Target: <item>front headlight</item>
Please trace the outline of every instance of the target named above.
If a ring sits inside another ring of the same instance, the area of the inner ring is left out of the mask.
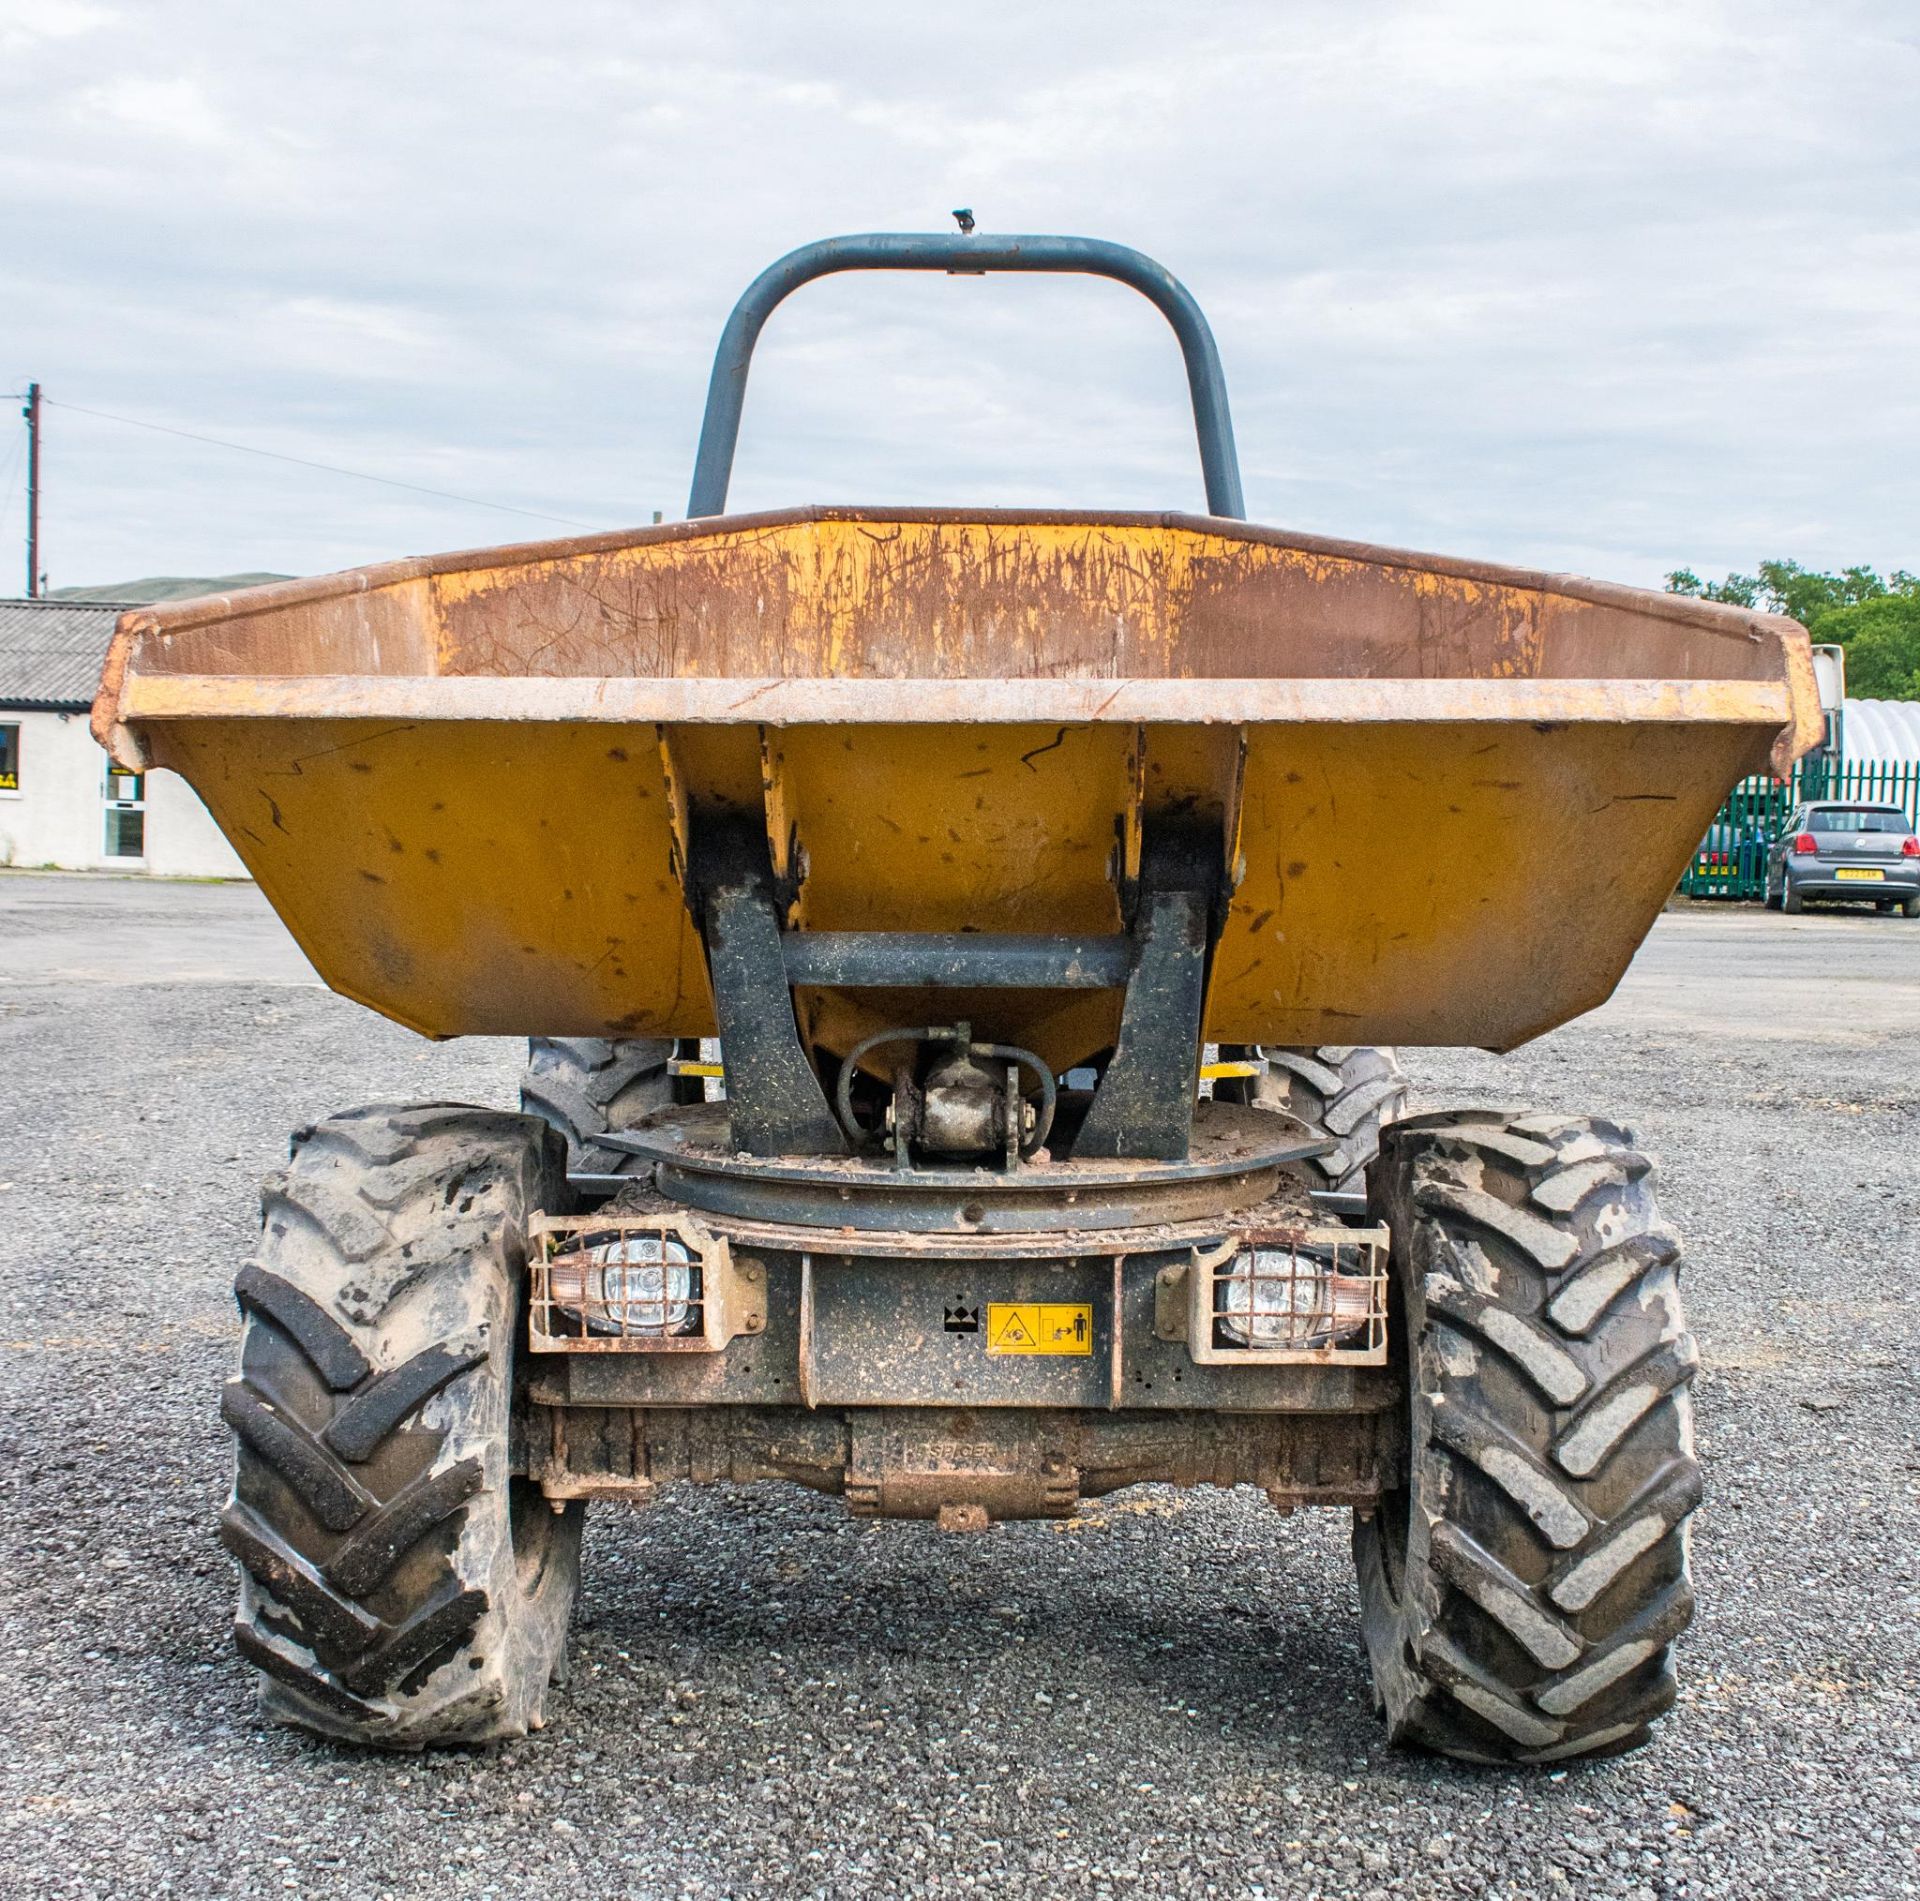
[[[625,1233],[610,1241],[552,1257],[546,1269],[549,1301],[594,1333],[657,1338],[689,1332],[698,1324],[695,1309],[701,1298],[700,1269],[683,1243],[672,1235]]]
[[[1315,1348],[1329,1345],[1366,1324],[1372,1311],[1372,1286],[1367,1278],[1337,1273],[1332,1251],[1305,1246],[1275,1247],[1257,1246],[1242,1249],[1216,1277],[1215,1316],[1222,1333],[1239,1345],[1254,1348]]]

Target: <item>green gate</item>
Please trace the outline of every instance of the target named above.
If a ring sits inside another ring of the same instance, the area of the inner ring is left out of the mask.
[[[1741,781],[1720,810],[1680,884],[1681,894],[1696,898],[1764,899],[1768,857],[1795,808],[1805,799],[1831,799],[1900,805],[1920,831],[1920,761],[1837,763],[1823,757],[1797,762],[1787,783],[1762,774]]]

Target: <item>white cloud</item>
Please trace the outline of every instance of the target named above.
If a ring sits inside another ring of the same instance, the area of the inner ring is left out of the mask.
[[[682,501],[712,346],[732,297],[771,256],[830,230],[933,227],[965,203],[990,227],[1107,233],[1164,257],[1208,305],[1225,354],[1253,511],[1295,526],[1652,580],[1677,561],[1747,565],[1769,553],[1915,567],[1918,245],[1920,54],[1905,0],[1533,3],[1529,0],[1293,0],[1168,9],[1158,0],[980,0],[962,11],[853,0],[827,12],[745,0],[568,0],[531,12],[506,0],[337,0],[324,10],[196,0],[122,13],[0,0],[0,240],[10,263],[0,365],[72,400],[596,521],[633,521]],[[1198,477],[1175,348],[1153,311],[1111,285],[934,279],[810,286],[769,325],[751,387],[735,497],[1196,504]],[[262,566],[306,569],[519,532],[511,522],[53,414],[46,532],[57,581]]]
[[[110,9],[82,0],[0,0],[0,51],[22,51],[42,41],[81,37],[108,25],[116,16]]]
[[[75,115],[97,132],[103,124],[158,139],[200,146],[219,146],[231,140],[231,131],[197,80],[184,76],[155,78],[137,74],[124,74],[80,92],[74,99]]]

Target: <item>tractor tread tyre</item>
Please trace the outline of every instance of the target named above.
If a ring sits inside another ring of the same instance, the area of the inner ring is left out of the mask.
[[[236,1480],[221,1521],[222,1540],[242,1571],[235,1642],[258,1673],[264,1714],[330,1737],[401,1750],[518,1737],[541,1725],[546,1687],[560,1667],[578,1570],[582,1507],[556,1514],[527,1480],[509,1476],[509,1442],[522,1320],[526,1216],[568,1206],[561,1143],[538,1119],[459,1105],[437,1104],[350,1111],[295,1134],[289,1167],[264,1183],[260,1251],[234,1284],[243,1319],[240,1370],[220,1405],[236,1447]]]
[[[1639,1746],[1675,1695],[1670,1646],[1692,1617],[1687,1522],[1701,1495],[1689,1390],[1698,1359],[1679,1304],[1679,1244],[1657,1214],[1650,1162],[1627,1131],[1605,1120],[1470,1111],[1412,1118],[1388,1130],[1370,1191],[1373,1214],[1390,1228],[1411,1421],[1407,1483],[1354,1529],[1365,1639],[1392,1740],[1471,1761],[1536,1762],[1617,1754]]]
[[[673,1102],[673,1080],[666,1067],[675,1049],[672,1039],[535,1038],[529,1039],[529,1060],[520,1085],[521,1111],[541,1117],[565,1138],[571,1172],[613,1174],[632,1168],[635,1158],[627,1152],[601,1143],[598,1137],[634,1126],[648,1113]]]
[[[1265,1071],[1253,1082],[1252,1103],[1287,1111],[1316,1133],[1337,1138],[1338,1147],[1306,1164],[1324,1189],[1349,1190],[1360,1188],[1379,1148],[1382,1129],[1399,1115],[1407,1096],[1408,1082],[1392,1048],[1335,1046],[1290,1048],[1264,1046],[1257,1052]]]

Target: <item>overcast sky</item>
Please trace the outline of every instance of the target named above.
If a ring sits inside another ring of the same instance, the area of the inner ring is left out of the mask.
[[[264,6],[257,0],[0,0],[0,379],[73,403],[606,527],[682,512],[712,346],[733,298],[764,262],[830,232],[938,228],[969,204],[985,229],[1103,234],[1148,250],[1185,279],[1209,312],[1227,368],[1252,517],[1282,526],[1653,583],[1678,562],[1715,572],[1770,556],[1920,568],[1920,13],[1914,0],[1236,4],[671,4],[415,0]],[[769,325],[749,393],[733,506],[830,501],[1200,508],[1197,459],[1172,335],[1144,300],[1097,281],[844,277],[803,290]],[[301,572],[557,532],[550,524],[258,460],[55,408],[47,412],[45,562],[57,587],[158,573]],[[0,434],[0,590],[20,587],[23,506],[17,425]]]

